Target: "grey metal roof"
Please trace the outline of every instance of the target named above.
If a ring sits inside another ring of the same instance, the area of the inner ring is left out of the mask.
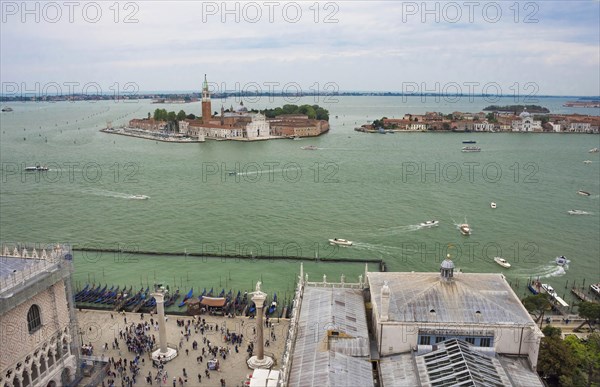
[[[384,281],[388,281],[391,292],[390,298],[389,317],[390,321],[403,322],[463,323],[500,324],[529,324],[534,325],[533,321],[509,285],[501,274],[455,273],[453,281],[441,281],[439,273],[416,273],[368,272],[368,278],[373,302],[380,308],[381,302],[381,291]]]
[[[14,273],[21,272],[33,267],[36,263],[43,262],[39,259],[24,258],[12,257],[0,256],[0,278],[3,279],[8,278]]]
[[[418,381],[419,379],[414,364],[413,354],[409,353],[397,355],[382,358],[380,361],[380,367],[383,385],[387,387],[411,387],[418,386]]]
[[[368,358],[370,349],[364,302],[361,290],[345,288],[327,288],[305,287],[301,308],[289,381],[289,386],[373,386],[372,368]]]

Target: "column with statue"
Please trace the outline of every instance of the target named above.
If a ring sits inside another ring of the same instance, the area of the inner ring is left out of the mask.
[[[263,320],[264,308],[264,304],[267,294],[261,291],[260,287],[262,282],[257,282],[255,292],[252,292],[252,301],[255,303],[256,309],[257,340],[255,350],[256,355],[252,356],[247,362],[248,366],[253,369],[264,368],[270,368],[274,363],[272,358],[264,355],[264,337],[263,333],[264,327]]]

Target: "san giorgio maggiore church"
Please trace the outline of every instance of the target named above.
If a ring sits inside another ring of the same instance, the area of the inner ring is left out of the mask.
[[[268,139],[270,136],[270,124],[266,119],[265,115],[258,113],[251,113],[242,103],[234,110],[232,106],[227,113],[221,106],[221,115],[213,117],[212,112],[210,93],[208,89],[208,83],[205,76],[202,92],[202,120],[185,120],[179,122],[179,132],[190,137],[195,137],[202,141],[207,138],[212,139],[242,139],[253,140]]]

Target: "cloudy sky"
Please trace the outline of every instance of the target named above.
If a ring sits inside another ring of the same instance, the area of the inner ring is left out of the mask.
[[[199,90],[205,72],[215,88],[233,90],[269,89],[339,91],[403,91],[420,90],[434,92],[470,91],[508,94],[567,95],[600,95],[600,0],[574,1],[418,2],[382,1],[283,2],[279,1],[234,2],[166,1],[26,2],[0,0],[1,23],[0,44],[0,75],[4,92],[13,87],[34,89],[55,82],[62,86],[75,81],[74,91],[86,84],[97,83],[106,91],[111,87],[123,90],[132,86],[139,91],[160,90]]]

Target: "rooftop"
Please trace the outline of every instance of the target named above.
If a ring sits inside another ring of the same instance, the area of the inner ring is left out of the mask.
[[[369,359],[369,341],[364,302],[361,290],[345,288],[320,288],[307,286],[304,291],[298,326],[298,331],[293,355],[289,381],[289,386],[373,386],[372,368]]]
[[[389,321],[401,322],[474,323],[499,325],[506,324],[513,326],[516,324],[535,325],[530,316],[503,276],[498,274],[464,273],[454,273],[453,280],[448,282],[440,281],[440,273],[430,273],[369,272],[368,276],[372,297],[372,302],[379,306],[381,305],[381,291],[384,281],[388,281],[390,292]]]

